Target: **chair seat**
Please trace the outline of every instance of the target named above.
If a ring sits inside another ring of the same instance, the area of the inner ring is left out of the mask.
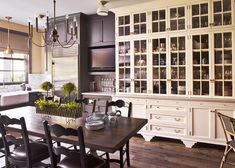
[[[42,143],[32,142],[29,144],[31,151],[32,161],[34,162],[38,160],[43,160],[49,157],[49,154],[47,145]],[[27,154],[26,154],[24,145],[23,145],[21,146],[20,146],[13,150],[11,156],[13,158],[20,161],[26,161],[27,159]]]
[[[74,154],[73,157],[65,157],[57,166],[60,168],[79,168],[82,166],[80,166],[81,164],[80,159],[77,158],[80,158],[80,154],[78,152],[75,156]],[[92,155],[88,155],[86,156],[87,160],[87,167],[90,168],[100,167],[105,164],[105,161],[103,159],[96,157]],[[98,165],[100,166],[97,166]]]

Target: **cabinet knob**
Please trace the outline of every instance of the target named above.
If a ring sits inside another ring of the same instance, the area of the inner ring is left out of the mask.
[[[176,133],[180,133],[180,130],[179,129],[175,129],[174,132]]]
[[[156,119],[160,119],[162,117],[158,116],[155,116]]]
[[[154,129],[159,131],[161,128],[157,127],[154,127],[156,128]]]
[[[178,118],[174,118],[176,122],[177,121],[180,121],[182,119]]]

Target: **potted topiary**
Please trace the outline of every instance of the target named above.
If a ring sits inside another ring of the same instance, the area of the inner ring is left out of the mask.
[[[77,88],[74,83],[69,82],[64,84],[63,84],[62,88],[61,88],[65,95],[65,97],[69,98],[69,102],[71,99],[71,94],[73,91],[76,95],[77,91]]]
[[[53,88],[53,84],[51,83],[52,82],[47,81],[43,82],[40,86],[40,89],[44,90],[45,92],[46,90],[46,97],[48,97],[48,95],[49,91]]]

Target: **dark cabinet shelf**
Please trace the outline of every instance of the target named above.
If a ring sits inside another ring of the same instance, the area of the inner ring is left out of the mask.
[[[114,45],[115,43],[115,17],[113,13],[109,12],[109,15],[105,17],[101,16],[93,15],[89,16],[88,23],[88,45],[91,47],[101,46],[110,45]]]

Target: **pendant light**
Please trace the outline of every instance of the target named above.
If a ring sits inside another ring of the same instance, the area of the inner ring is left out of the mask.
[[[4,17],[8,20],[8,38],[7,47],[5,51],[3,52],[6,54],[12,55],[14,53],[10,46],[10,28],[9,30],[10,24],[10,20],[13,18],[9,16]]]
[[[107,16],[108,15],[108,11],[109,11],[107,7],[104,5],[106,4],[110,1],[108,0],[101,0],[99,1],[100,5],[99,3],[99,8],[97,10],[97,15],[103,16]]]

